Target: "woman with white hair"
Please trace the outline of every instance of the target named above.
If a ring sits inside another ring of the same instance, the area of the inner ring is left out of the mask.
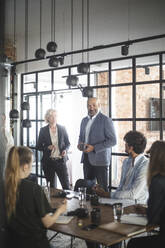
[[[67,169],[66,162],[68,158],[67,154],[67,150],[69,149],[70,144],[67,132],[66,131],[65,127],[61,126],[62,125],[57,124],[57,111],[53,109],[48,109],[45,115],[45,120],[48,124],[48,125],[41,128],[40,131],[37,145],[37,149],[41,151],[43,151],[43,156],[41,162],[45,177],[46,177],[47,182],[50,182],[50,187],[54,187],[55,185],[55,173],[56,173],[59,179],[63,189],[69,189],[69,177]]]

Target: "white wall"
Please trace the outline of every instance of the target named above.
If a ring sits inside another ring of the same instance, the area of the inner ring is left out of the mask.
[[[129,39],[136,39],[165,33],[165,17],[164,13],[165,5],[165,0],[89,0],[89,47],[104,44],[108,44],[125,41]],[[55,33],[55,39],[58,45],[58,53],[71,51],[71,0],[56,0]],[[39,18],[39,0],[29,0],[28,31],[28,59],[34,58],[34,53],[37,48],[39,48],[39,35],[40,31]],[[25,0],[16,0],[16,35],[17,57],[18,61],[25,59]],[[82,0],[73,0],[73,50],[82,49]],[[42,26],[42,47],[46,49],[46,45],[51,38],[51,0],[42,0],[43,5]],[[130,47],[130,55],[135,54],[151,52],[165,49],[165,39],[149,41],[135,44]],[[14,0],[6,0],[6,37],[13,40],[14,24]],[[120,47],[106,49],[94,52],[90,52],[89,57],[89,61],[100,60],[120,56]],[[84,48],[87,48],[87,7],[87,0],[84,0]],[[29,63],[28,67],[29,71],[47,68],[47,59],[43,62]],[[78,63],[82,61],[81,53],[73,56],[73,64]],[[68,56],[65,60],[65,64],[71,64],[71,56]],[[18,67],[19,71],[24,71],[24,66],[22,65]]]

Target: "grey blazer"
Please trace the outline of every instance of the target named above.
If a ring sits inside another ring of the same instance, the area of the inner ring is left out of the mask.
[[[98,166],[108,166],[110,165],[111,155],[111,147],[115,145],[116,143],[116,137],[114,128],[113,123],[111,118],[109,118],[100,112],[96,117],[90,129],[88,144],[94,146],[94,151],[88,153],[89,162],[93,165]],[[86,117],[82,119],[82,120],[80,128],[79,143],[84,143],[85,141],[85,129],[89,119],[90,118]],[[83,153],[82,156],[81,161],[83,164],[84,155]]]

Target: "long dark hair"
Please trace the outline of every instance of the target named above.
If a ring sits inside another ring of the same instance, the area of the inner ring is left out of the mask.
[[[163,141],[155,141],[152,145],[149,151],[150,155],[150,160],[148,170],[148,175],[147,182],[149,188],[151,181],[153,177],[159,174],[163,176],[165,176],[165,142]]]
[[[13,146],[10,150],[8,156],[7,163],[5,171],[5,195],[7,212],[7,216],[9,217],[13,214],[11,213],[15,213],[16,203],[18,190],[18,186],[20,179],[20,167],[26,164],[30,164],[32,160],[32,151],[27,147],[22,147],[24,146],[17,147]]]

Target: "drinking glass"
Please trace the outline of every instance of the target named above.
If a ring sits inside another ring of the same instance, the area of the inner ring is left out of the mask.
[[[78,188],[79,196],[79,203],[80,207],[86,207],[86,187],[80,187]]]
[[[123,207],[122,203],[116,203],[114,204],[113,205],[113,211],[114,219],[118,221],[122,220],[121,219],[121,217],[123,213]]]

